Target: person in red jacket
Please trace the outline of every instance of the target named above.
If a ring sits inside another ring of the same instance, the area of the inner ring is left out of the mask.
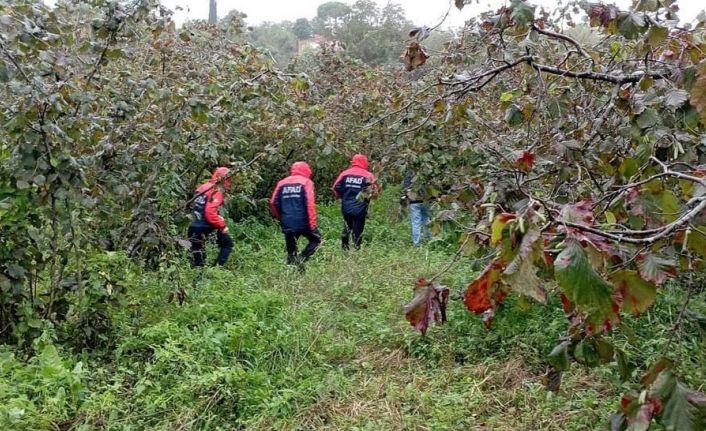
[[[368,158],[361,154],[356,154],[352,158],[350,167],[339,174],[332,188],[335,198],[340,198],[342,202],[341,208],[344,221],[342,236],[342,248],[346,251],[349,247],[349,239],[352,233],[354,248],[360,249],[362,234],[365,224],[370,198],[379,194],[380,188],[375,175],[368,171]]]
[[[188,231],[188,236],[191,243],[192,261],[193,266],[198,267],[204,266],[206,240],[209,234],[216,230],[217,244],[220,250],[214,265],[224,266],[233,248],[233,242],[228,233],[229,231],[224,218],[219,213],[219,209],[224,202],[224,192],[230,189],[229,169],[225,167],[217,167],[210,180],[197,188],[192,206],[194,217]]]
[[[280,225],[285,237],[288,264],[298,265],[300,270],[304,269],[302,264],[312,256],[321,242],[321,237],[317,228],[317,217],[315,203],[314,185],[311,180],[312,172],[308,164],[299,160],[292,165],[289,176],[279,181],[273,191],[270,201],[270,208],[274,217],[280,221]],[[297,247],[297,241],[300,236],[304,236],[309,241],[299,257]]]

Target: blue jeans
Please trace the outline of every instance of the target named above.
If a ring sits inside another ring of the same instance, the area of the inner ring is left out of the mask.
[[[429,211],[425,203],[411,203],[409,208],[412,236],[412,241],[415,246],[419,246],[422,236],[428,240],[431,236],[428,228],[429,218]]]

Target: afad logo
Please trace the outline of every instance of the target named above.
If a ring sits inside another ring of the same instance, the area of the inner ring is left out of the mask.
[[[362,177],[354,177],[350,176],[352,177],[347,177],[345,181],[346,184],[351,184],[362,185],[364,178]]]
[[[293,185],[291,186],[284,186],[283,189],[283,193],[286,194],[290,194],[301,193],[301,191],[302,185]]]

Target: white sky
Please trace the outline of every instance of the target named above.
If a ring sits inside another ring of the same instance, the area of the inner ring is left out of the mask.
[[[250,25],[257,25],[264,21],[278,22],[285,20],[293,21],[302,17],[311,18],[316,16],[317,6],[328,0],[218,0],[218,16],[223,18],[231,9],[236,9],[249,15],[246,21]],[[449,0],[392,0],[393,3],[400,4],[406,11],[407,17],[418,25],[432,26],[437,24],[449,8]],[[461,12],[454,6],[445,24],[451,26],[460,26],[470,17],[489,10],[494,10],[505,4],[509,4],[511,0],[473,0],[472,4],[467,4]],[[209,0],[162,0],[164,5],[174,10],[177,5],[182,7],[183,11],[176,11],[175,18],[179,24],[188,19],[207,19]],[[694,20],[700,11],[706,8],[706,2],[702,0],[677,0],[681,9],[679,16],[683,22],[690,22]],[[530,3],[543,6],[547,8],[556,7],[558,0],[530,0]],[[614,3],[623,9],[627,9],[633,0],[610,0],[605,3]],[[381,6],[387,4],[390,0],[374,0]],[[339,0],[351,5],[355,0]]]

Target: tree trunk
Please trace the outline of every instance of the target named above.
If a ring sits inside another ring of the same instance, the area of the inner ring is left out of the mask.
[[[212,25],[218,24],[217,23],[218,19],[217,12],[217,1],[215,0],[209,0],[209,14],[208,23]]]

